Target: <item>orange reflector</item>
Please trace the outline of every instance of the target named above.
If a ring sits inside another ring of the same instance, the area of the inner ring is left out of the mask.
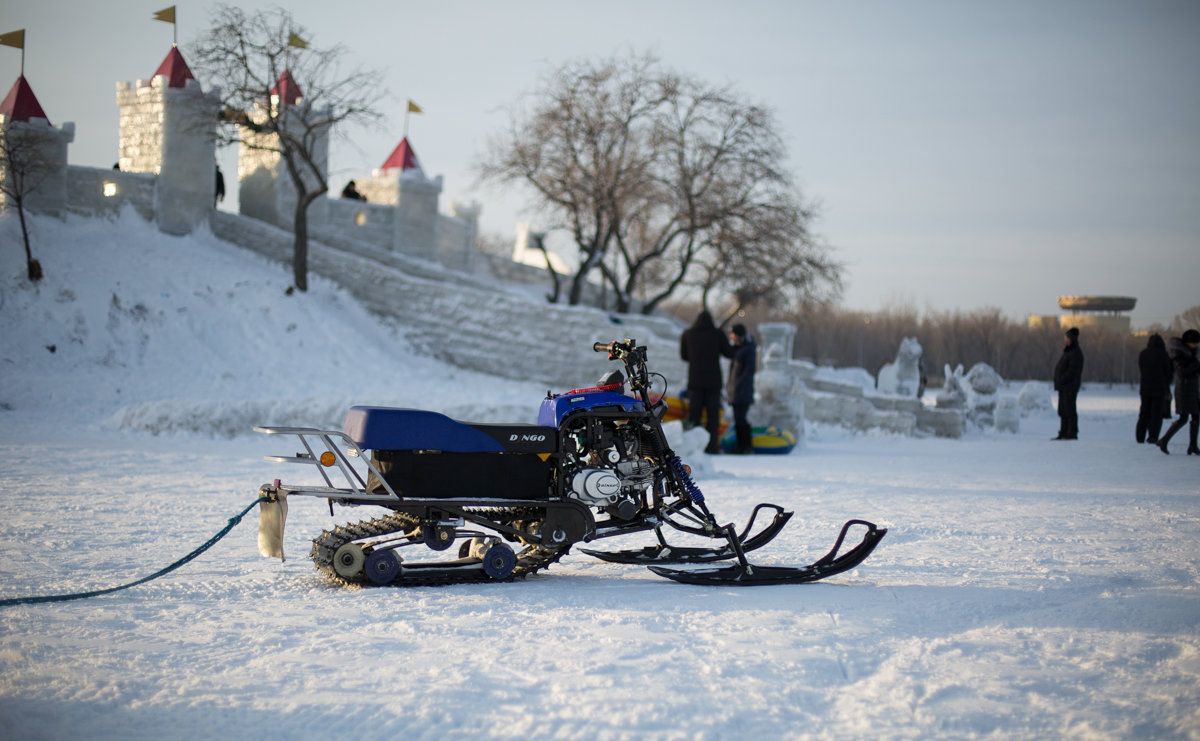
[[[334,465],[336,460],[335,455],[329,451],[323,452],[320,457],[320,463],[326,467],[330,467]]]

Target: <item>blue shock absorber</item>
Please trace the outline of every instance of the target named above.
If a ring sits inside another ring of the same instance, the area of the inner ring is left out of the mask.
[[[678,456],[672,456],[670,464],[677,479],[686,491],[693,502],[697,504],[703,503],[704,497],[699,488],[692,479],[688,470]]]

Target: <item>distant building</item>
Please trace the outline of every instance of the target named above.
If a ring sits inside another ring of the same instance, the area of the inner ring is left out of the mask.
[[[1033,329],[1055,324],[1064,329],[1072,327],[1083,329],[1102,329],[1117,333],[1128,333],[1131,328],[1131,318],[1122,312],[1130,311],[1135,307],[1137,299],[1133,297],[1111,296],[1088,296],[1070,295],[1058,297],[1057,301],[1060,308],[1069,313],[1058,315],[1028,315],[1026,324]]]
[[[1037,329],[1049,326],[1057,328],[1060,326],[1060,319],[1059,315],[1039,315],[1029,314],[1026,318],[1028,328]]]

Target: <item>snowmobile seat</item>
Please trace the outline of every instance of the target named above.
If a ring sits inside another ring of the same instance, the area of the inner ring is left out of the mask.
[[[344,425],[344,432],[362,448],[373,450],[420,450],[462,453],[554,453],[557,449],[557,430],[552,427],[522,424],[477,424],[460,422],[432,411],[355,405],[348,413]]]

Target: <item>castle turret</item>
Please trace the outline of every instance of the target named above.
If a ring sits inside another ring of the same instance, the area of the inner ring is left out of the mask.
[[[395,206],[397,210],[395,225],[393,249],[398,252],[428,259],[436,259],[438,247],[438,202],[443,186],[442,175],[431,179],[425,176],[410,142],[405,137],[388,158],[380,169],[374,171],[371,179],[358,181],[359,189],[369,202]]]
[[[120,131],[119,166],[122,171],[156,173],[155,213],[159,229],[168,234],[185,234],[207,219],[210,210],[214,208],[216,124],[221,105],[219,94],[215,91],[205,95],[176,46],[172,48],[150,81],[138,80],[134,85],[124,81],[117,84],[117,102],[120,109]]]
[[[286,229],[292,229],[298,197],[297,190],[279,149],[278,135],[274,134],[258,134],[243,126],[241,133],[242,144],[239,151],[238,177],[239,181],[239,212]],[[317,124],[311,132],[305,132],[303,93],[289,70],[285,68],[270,91],[270,99],[249,115],[253,121],[263,122],[273,112],[297,139],[311,140],[313,159],[326,183],[328,175],[329,125]],[[309,225],[318,228],[328,220],[327,200],[323,197],[311,204],[306,214]],[[315,189],[318,185],[315,175],[302,168],[306,188]]]
[[[74,137],[74,123],[67,122],[60,129],[52,126],[25,77],[21,75],[0,104],[0,161],[0,179],[5,186],[0,192],[0,204],[8,205],[13,199],[9,193],[19,194],[24,206],[34,211],[59,214],[66,209],[68,196],[67,175],[67,150]]]

